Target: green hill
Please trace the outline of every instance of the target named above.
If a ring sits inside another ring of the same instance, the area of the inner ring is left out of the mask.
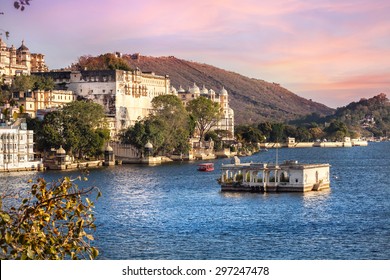
[[[332,118],[345,123],[349,127],[354,129],[364,135],[371,136],[372,134],[377,137],[386,136],[390,133],[390,104],[389,100],[384,93],[383,93],[368,99],[362,99],[358,102],[353,102],[344,107],[338,108]]]

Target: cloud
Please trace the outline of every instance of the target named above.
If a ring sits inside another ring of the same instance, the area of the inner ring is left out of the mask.
[[[5,16],[0,18],[0,26],[8,25],[15,43],[25,39],[31,50],[45,53],[47,62],[51,68],[66,66],[83,54],[96,54],[113,51],[130,52],[139,52],[149,55],[173,55],[183,58],[211,64],[252,77],[281,83],[283,85],[291,85],[293,91],[305,94],[310,91],[313,95],[326,89],[326,95],[331,97],[330,90],[335,89],[335,99],[340,97],[338,90],[346,91],[357,87],[366,89],[368,94],[378,89],[370,87],[375,83],[380,87],[388,81],[384,78],[390,71],[386,58],[390,56],[390,23],[388,19],[390,4],[389,0],[347,0],[343,1],[325,0],[304,1],[300,0],[242,0],[238,2],[234,0],[173,0],[169,1],[157,0],[107,0],[84,1],[77,0],[57,1],[42,0],[34,2],[22,13],[13,9],[11,4]]]

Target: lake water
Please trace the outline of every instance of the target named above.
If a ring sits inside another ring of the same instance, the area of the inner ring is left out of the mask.
[[[215,171],[208,173],[196,172],[196,166],[199,162],[188,162],[167,164],[156,166],[125,165],[91,170],[87,184],[98,186],[103,195],[96,203],[97,230],[95,234],[96,244],[100,251],[99,259],[306,259],[390,259],[390,142],[370,143],[368,147],[287,149],[272,150],[241,159],[242,162],[274,162],[278,151],[278,160],[297,160],[304,163],[331,163],[331,190],[303,194],[299,193],[221,193],[216,180],[220,175],[219,167],[224,163],[230,163],[230,159],[215,160]],[[63,175],[76,177],[78,172],[46,172],[42,173],[24,173],[0,174],[0,186],[20,186],[30,178],[41,175],[50,181]]]

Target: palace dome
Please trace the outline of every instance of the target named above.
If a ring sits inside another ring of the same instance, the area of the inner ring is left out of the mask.
[[[105,149],[106,152],[113,152],[113,148],[107,143],[107,145]]]
[[[228,94],[227,90],[223,87],[221,91],[220,90],[220,95],[228,95]]]
[[[171,91],[173,94],[177,94],[178,91],[177,90],[175,87],[171,86]]]
[[[153,146],[150,142],[149,140],[145,145],[144,147],[148,149],[152,149],[153,147]]]
[[[194,85],[189,89],[190,93],[195,94],[200,94],[200,90],[198,86],[194,83]]]
[[[22,45],[16,50],[21,51],[29,51],[29,49],[24,45],[24,41],[22,41]]]
[[[58,154],[66,154],[66,152],[63,148],[61,144],[60,147],[56,152]]]
[[[206,89],[204,85],[203,86],[203,87],[201,91],[201,94],[208,94],[209,93],[207,89]]]
[[[176,92],[181,93],[185,93],[185,91],[180,84],[178,91]]]

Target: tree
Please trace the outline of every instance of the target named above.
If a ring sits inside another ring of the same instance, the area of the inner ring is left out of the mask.
[[[110,53],[107,53],[94,57],[90,55],[84,55],[79,58],[77,63],[72,65],[72,69],[77,70],[86,70],[84,69],[93,70],[120,70],[129,71],[132,69],[127,62],[122,58]]]
[[[130,144],[137,148],[137,149],[143,151],[145,144],[149,141],[153,143],[154,151],[154,155],[161,151],[164,144],[164,136],[163,129],[164,129],[162,124],[159,120],[155,119],[152,120],[147,118],[143,120],[138,120],[135,124],[127,129],[121,134],[120,138],[122,143],[126,144]]]
[[[30,76],[21,75],[19,76],[15,76],[13,79],[13,81],[11,87],[11,91],[14,92],[22,92],[20,91],[26,92],[33,89],[34,85],[34,81],[32,77]]]
[[[237,138],[242,139],[245,143],[252,144],[253,144],[264,141],[265,139],[264,135],[262,135],[261,131],[256,127],[255,127],[248,125],[241,125],[236,127],[235,132]]]
[[[54,88],[55,84],[54,80],[50,77],[36,76],[28,76],[23,75],[19,76],[14,76],[12,84],[10,90],[13,92],[18,92],[22,91],[25,92],[31,90],[35,91],[36,90],[43,90],[47,91],[55,89]]]
[[[103,145],[109,138],[109,132],[104,121],[105,116],[104,109],[101,105],[92,102],[82,101],[75,101],[66,105],[63,109],[48,113],[41,124],[33,123],[35,129],[37,146],[41,151],[62,145],[70,153],[79,158],[83,158],[85,155],[90,156],[95,156],[101,154]]]
[[[348,129],[345,123],[342,122],[337,120],[333,120],[328,127],[326,127],[323,131],[327,133],[327,137],[333,140],[338,141],[342,141],[344,137],[349,135],[348,130]]]
[[[149,118],[152,120],[159,121],[162,129],[161,131],[163,135],[164,141],[162,149],[165,153],[173,153],[171,152],[184,153],[190,149],[188,145],[190,120],[187,112],[181,101],[177,96],[171,95],[160,95],[152,99],[153,114]]]
[[[190,101],[187,107],[187,109],[192,116],[196,123],[196,127],[198,130],[200,141],[204,140],[204,136],[210,129],[214,127],[221,118],[221,114],[219,104],[205,97],[202,96],[197,98]]]
[[[14,1],[14,7],[17,9],[21,9],[19,10],[24,11],[25,7],[30,5],[30,1],[32,0],[17,0],[19,1]]]
[[[96,192],[98,198],[101,194],[97,188],[79,189],[75,182],[66,177],[50,184],[43,179],[39,179],[32,186],[28,195],[20,201],[20,205],[16,206],[16,201],[10,193],[0,196],[0,232],[1,236],[0,243],[1,250],[0,259],[31,259],[35,260],[97,258],[99,251],[90,244],[94,239],[91,233],[95,228],[93,211],[94,203],[86,196]]]

